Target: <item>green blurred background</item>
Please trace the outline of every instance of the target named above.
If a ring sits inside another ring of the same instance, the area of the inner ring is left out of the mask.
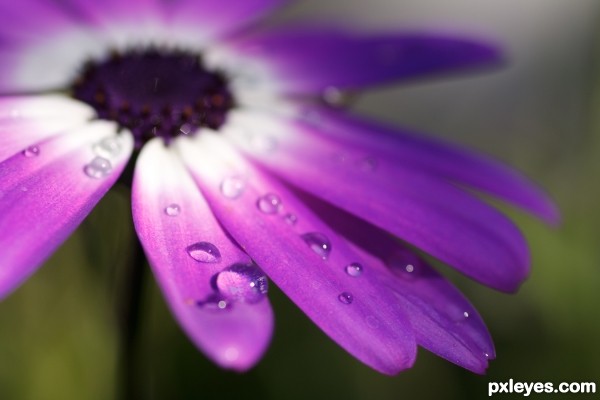
[[[136,376],[140,392],[147,399],[222,399],[233,398],[291,399],[477,399],[486,397],[490,381],[600,381],[600,320],[597,313],[600,302],[600,77],[600,2],[589,0],[542,0],[516,1],[445,0],[429,1],[370,0],[317,0],[301,2],[278,15],[280,22],[302,18],[333,19],[359,29],[407,29],[454,33],[484,38],[503,45],[511,63],[504,69],[472,76],[464,75],[385,88],[361,96],[354,107],[362,113],[453,140],[485,152],[520,168],[549,191],[561,207],[564,223],[555,230],[524,214],[505,207],[529,238],[533,256],[533,273],[517,295],[502,295],[448,272],[482,313],[496,342],[498,356],[484,376],[476,376],[421,350],[415,368],[395,377],[381,376],[354,360],[311,324],[272,284],[271,295],[276,313],[276,329],[273,342],[263,361],[246,375],[220,371],[192,346],[173,321],[148,270],[144,281]],[[117,276],[126,266],[131,247],[131,228],[128,224],[129,204],[126,191],[116,190],[110,193],[71,239],[52,258],[34,277],[0,305],[0,399],[110,399],[115,396],[118,337],[114,313]],[[595,395],[562,395],[558,397],[591,398]]]

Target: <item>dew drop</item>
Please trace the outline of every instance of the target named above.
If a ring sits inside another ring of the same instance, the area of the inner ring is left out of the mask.
[[[231,310],[232,304],[225,299],[215,294],[211,294],[206,300],[200,301],[196,303],[201,309],[212,312],[219,312]]]
[[[165,214],[172,217],[178,216],[181,212],[181,207],[177,204],[173,204],[175,203],[168,205],[164,210]]]
[[[491,358],[489,357],[491,356],[487,353],[484,353],[484,357],[487,359]]]
[[[279,212],[281,205],[281,199],[277,195],[269,193],[261,197],[257,200],[257,206],[260,211],[266,214],[276,214]]]
[[[22,153],[25,157],[30,158],[38,156],[40,152],[40,150],[38,146],[30,146],[24,150],[23,151]]]
[[[206,263],[217,263],[221,261],[221,256],[220,252],[216,246],[208,242],[198,242],[187,247],[186,250],[190,257],[199,262]]]
[[[106,158],[115,158],[120,154],[121,150],[121,145],[117,138],[109,137],[104,139],[93,145],[93,150],[95,154],[101,157]]]
[[[228,299],[250,303],[256,303],[262,300],[268,292],[268,280],[265,274],[255,264],[246,264],[238,263],[229,267],[217,274],[214,281],[216,288],[222,296]]]
[[[326,260],[331,252],[331,244],[328,238],[324,234],[317,232],[312,232],[301,235],[301,237],[310,248],[318,255],[323,259]]]
[[[290,213],[286,213],[283,217],[286,223],[293,226],[294,225],[297,223],[298,219],[298,217],[294,214]]]
[[[338,299],[341,303],[346,304],[351,304],[353,301],[354,300],[353,295],[348,292],[342,292],[338,297]]]
[[[363,266],[359,263],[355,263],[348,264],[345,268],[346,273],[350,276],[355,277],[359,277],[363,272]]]
[[[394,273],[404,279],[409,280],[415,280],[422,272],[421,262],[417,256],[408,250],[399,250],[387,260],[387,264]]]
[[[88,164],[84,167],[84,171],[86,175],[92,178],[96,179],[100,179],[105,177],[110,174],[112,170],[112,166],[109,160],[103,157],[97,156]]]
[[[245,180],[238,176],[233,176],[224,179],[221,184],[221,193],[227,198],[231,199],[235,199],[239,198],[242,194],[245,188]]]
[[[464,319],[465,318],[469,318],[470,315],[469,314],[466,310],[465,312],[463,312]]]

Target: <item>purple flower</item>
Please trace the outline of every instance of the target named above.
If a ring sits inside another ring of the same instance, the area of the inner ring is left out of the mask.
[[[278,0],[105,0],[24,0],[0,4],[0,210],[0,298],[9,294],[42,264],[82,221],[117,179],[132,179],[128,167],[135,160],[132,191],[134,226],[169,306],[188,336],[206,355],[225,368],[244,370],[253,366],[263,354],[272,336],[273,314],[267,295],[267,275],[329,336],[360,361],[383,373],[394,374],[413,365],[417,344],[471,371],[482,373],[495,355],[489,333],[472,305],[453,286],[410,248],[409,243],[483,284],[507,292],[515,291],[528,274],[530,260],[524,237],[508,218],[473,195],[472,189],[495,196],[554,224],[559,213],[547,197],[519,174],[501,164],[459,148],[352,116],[338,106],[346,93],[385,83],[495,64],[500,56],[494,48],[469,40],[419,34],[381,34],[366,37],[327,27],[263,27],[250,24],[282,3]]]

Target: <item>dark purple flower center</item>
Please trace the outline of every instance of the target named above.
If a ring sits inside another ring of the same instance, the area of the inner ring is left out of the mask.
[[[115,53],[107,60],[87,64],[80,75],[73,84],[73,97],[88,103],[97,111],[99,118],[113,120],[133,133],[138,148],[153,137],[161,137],[167,144],[177,135],[192,135],[201,127],[217,129],[224,123],[227,113],[234,105],[234,100],[224,76],[218,72],[210,71],[205,68],[199,55],[175,50],[160,50],[151,48],[143,50],[134,50],[122,53]]]

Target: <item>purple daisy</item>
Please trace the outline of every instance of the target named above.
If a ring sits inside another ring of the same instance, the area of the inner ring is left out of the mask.
[[[283,2],[279,0],[105,0],[25,0],[0,3],[0,178],[0,297],[5,297],[35,271],[76,228],[117,180],[132,183],[133,222],[157,281],[175,317],[195,345],[221,367],[245,371],[259,360],[270,342],[275,318],[267,296],[267,276],[319,327],[350,354],[377,371],[392,375],[413,365],[418,345],[471,371],[482,373],[495,354],[490,336],[478,313],[454,286],[419,256],[410,244],[485,285],[503,291],[514,292],[529,273],[528,247],[520,231],[509,219],[474,195],[474,191],[485,192],[555,224],[559,214],[550,200],[520,174],[499,163],[451,145],[352,116],[340,106],[347,93],[385,83],[492,65],[501,58],[494,48],[475,41],[422,34],[391,33],[363,36],[325,26],[265,27],[254,22]]]

